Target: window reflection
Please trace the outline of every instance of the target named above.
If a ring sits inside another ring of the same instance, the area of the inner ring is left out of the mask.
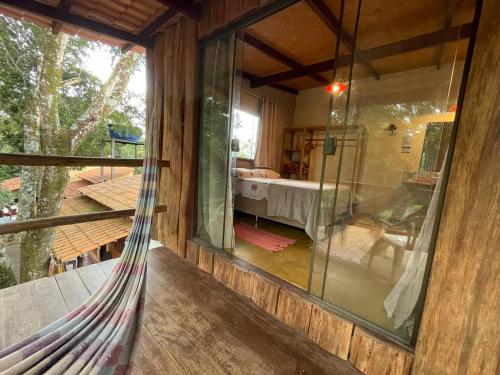
[[[367,74],[366,66],[356,60],[351,74],[346,68],[338,69],[336,79],[346,83],[349,91],[349,102],[346,94],[334,96],[330,129],[342,140],[347,138],[354,127],[365,128],[360,154],[343,141],[336,155],[325,160],[323,167],[324,182],[335,182],[340,187],[350,187],[352,213],[346,217],[333,219],[333,224],[323,230],[318,227],[310,289],[313,294],[346,311],[402,338],[409,341],[414,333],[416,317],[430,251],[437,204],[441,190],[441,181],[453,125],[467,42],[449,42],[438,49],[445,51],[438,70],[434,64],[435,59],[425,50],[370,61],[371,66],[380,70],[381,78],[377,80]],[[370,4],[361,9],[359,25],[361,31],[372,27],[369,11]],[[339,197],[332,197],[323,190],[321,207],[326,206]],[[358,38],[359,45],[369,46],[367,34],[362,33]],[[419,59],[420,67],[415,67],[414,60]],[[344,131],[335,131],[339,125]]]

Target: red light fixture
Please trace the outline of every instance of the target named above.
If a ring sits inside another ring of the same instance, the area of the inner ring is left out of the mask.
[[[329,93],[333,94],[340,95],[347,89],[347,85],[341,82],[335,82],[331,84],[327,86],[326,86],[325,90]]]

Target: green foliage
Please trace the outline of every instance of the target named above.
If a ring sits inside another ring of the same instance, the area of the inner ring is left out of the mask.
[[[15,198],[15,194],[14,194],[8,190],[0,186],[0,209],[2,209],[7,205],[9,205],[13,203],[16,197]]]
[[[113,129],[123,134],[138,136],[142,136],[142,129],[133,125],[128,114],[118,111],[114,111],[108,118],[101,122],[88,138],[84,141],[75,154],[81,156],[101,156],[101,145],[104,141],[103,156],[108,157],[111,155],[111,146],[109,142],[104,142],[105,141],[110,139],[109,135],[108,124],[113,123]],[[122,145],[118,144],[116,148],[116,158],[134,158],[134,146],[130,145]],[[144,146],[138,146],[138,158],[142,157],[144,152]]]
[[[23,118],[29,109],[35,88],[39,62],[43,51],[44,37],[48,31],[30,23],[19,21],[0,15],[0,152],[23,153]],[[109,47],[105,47],[96,42],[91,42],[73,35],[67,47],[63,64],[63,86],[60,91],[59,116],[61,128],[69,128],[88,109],[102,84],[98,78],[84,69],[84,63],[90,49],[101,48],[109,48],[117,59],[122,51]],[[76,153],[81,156],[99,156],[101,152],[100,147],[101,141],[109,139],[107,123],[114,122],[115,129],[141,136],[142,130],[135,125],[144,123],[144,112],[137,109],[131,102],[140,102],[142,98],[138,100],[131,93],[127,93],[121,106],[99,125]],[[0,181],[20,174],[20,167],[0,166]],[[132,146],[118,146],[117,157],[134,157],[134,151]],[[105,156],[110,154],[109,143],[104,150]],[[143,156],[143,147],[139,146],[139,157]],[[64,85],[64,81],[70,81],[72,85]]]

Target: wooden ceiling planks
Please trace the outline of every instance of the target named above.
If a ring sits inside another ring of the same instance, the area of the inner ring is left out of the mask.
[[[275,48],[299,63],[305,65],[330,58],[335,50],[336,37],[330,31],[318,18],[316,14],[303,2],[299,2],[269,17],[262,20],[246,29],[250,33],[258,39]]]
[[[183,14],[193,18],[199,19],[200,9],[200,3],[181,0],[37,0],[1,0],[0,5],[0,12],[11,17],[33,22],[38,25],[45,27],[52,27],[54,32],[62,32],[79,35],[85,38],[103,42],[129,50],[133,48],[135,52],[143,53],[150,40],[149,36],[159,29],[168,21],[173,21],[178,15]]]
[[[369,2],[363,2],[359,23],[358,38],[356,42],[356,66],[354,78],[373,76],[378,78],[378,73],[386,74],[420,67],[445,64],[455,59],[464,60],[474,7],[474,0],[409,0],[403,8],[398,0],[374,0]],[[306,3],[327,5],[331,16],[340,17],[340,0],[304,0],[274,14],[248,27],[244,30],[259,40],[305,66],[304,68],[281,70],[283,61],[275,56],[272,63],[250,48],[246,48],[243,60],[245,70],[258,77],[250,85],[255,88],[262,85],[281,84],[298,90],[320,86],[322,82],[303,78],[304,76],[319,73],[328,80],[332,80],[333,57],[335,41],[335,24],[322,20],[318,11],[308,7]],[[344,21],[341,26],[349,35],[341,45],[339,66],[347,66],[350,60],[348,47],[354,32],[356,16],[356,2],[346,2],[344,13]],[[440,56],[438,61],[429,58],[430,50],[436,56]],[[454,10],[451,17],[449,1],[454,1]],[[461,30],[456,26],[465,25]],[[455,42],[458,37],[461,41]]]
[[[277,61],[254,47],[250,45],[245,43],[243,51],[243,63],[242,61],[243,70],[257,76],[261,76],[269,74],[272,74],[288,70],[289,68],[288,66]]]

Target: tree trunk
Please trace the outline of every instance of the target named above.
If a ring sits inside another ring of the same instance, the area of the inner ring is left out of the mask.
[[[40,153],[50,155],[73,155],[86,138],[104,118],[117,108],[121,101],[131,75],[140,58],[137,54],[130,52],[122,56],[116,65],[110,77],[103,85],[90,106],[69,130],[61,129],[59,119],[59,91],[61,87],[62,63],[69,36],[61,33],[57,35],[47,32],[41,67],[31,113],[27,115],[24,131],[24,141],[25,153],[32,154]],[[67,167],[24,167],[22,173],[22,184],[20,202],[20,218],[25,219],[58,216],[64,196],[64,190],[69,178]],[[21,260],[20,281],[24,282],[47,276],[51,251],[56,229],[29,230],[21,239]]]
[[[66,34],[55,35],[46,31],[44,48],[34,101],[34,111],[24,127],[24,144],[30,148],[24,152],[32,154],[39,152],[48,155],[67,155],[70,143],[61,139],[59,115],[59,90],[61,85],[63,57],[70,37]],[[58,215],[68,177],[66,167],[24,167],[22,174],[23,179],[20,202],[23,210],[22,219],[46,217]],[[24,282],[46,276],[48,272],[48,266],[51,248],[55,232],[54,228],[29,231],[22,236],[20,247],[21,254],[20,281]]]

